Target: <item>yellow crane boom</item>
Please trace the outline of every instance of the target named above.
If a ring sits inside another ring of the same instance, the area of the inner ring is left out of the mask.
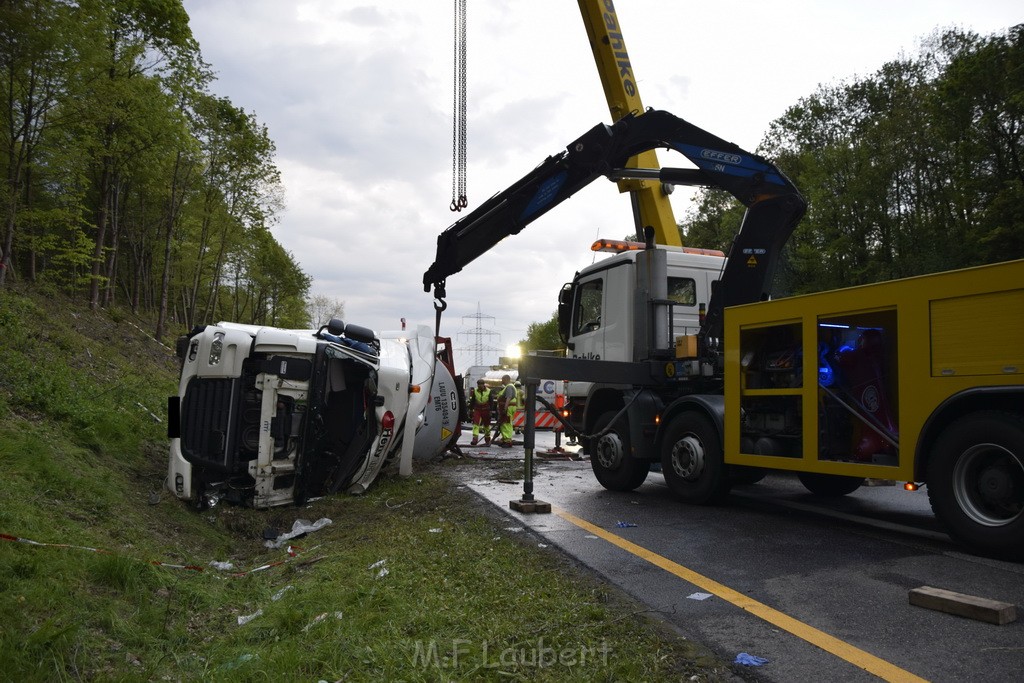
[[[612,0],[577,0],[580,9],[613,122],[617,121],[633,112],[640,113],[644,111],[615,8]],[[681,240],[668,197],[659,180],[632,179],[618,181],[620,192],[631,192],[637,234],[642,235],[644,226],[653,226],[655,233],[655,241],[662,245],[681,246]],[[629,160],[625,167],[655,169],[660,168],[656,153],[653,149],[641,153]]]

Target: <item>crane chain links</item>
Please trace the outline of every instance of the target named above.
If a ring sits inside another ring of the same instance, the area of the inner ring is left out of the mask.
[[[466,180],[467,134],[466,107],[467,44],[466,31],[466,0],[454,0],[454,73],[453,77],[452,182],[452,201],[449,208],[455,213],[468,206]]]

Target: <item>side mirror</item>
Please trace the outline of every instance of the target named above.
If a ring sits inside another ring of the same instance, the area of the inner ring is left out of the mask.
[[[563,343],[567,343],[569,337],[571,314],[571,308],[573,297],[574,288],[572,283],[565,283],[559,293],[557,311],[559,336]]]

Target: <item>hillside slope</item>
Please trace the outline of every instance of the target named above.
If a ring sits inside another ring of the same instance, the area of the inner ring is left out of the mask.
[[[331,496],[302,507],[257,511],[223,506],[199,512],[163,489],[167,455],[165,398],[176,390],[177,362],[171,351],[144,332],[152,326],[121,311],[93,311],[60,296],[8,290],[0,292],[0,492],[0,679],[24,681],[91,680],[507,680],[507,676],[549,681],[718,679],[731,676],[728,669],[690,644],[656,628],[636,614],[641,611],[561,558],[506,530],[507,521],[488,516],[479,501],[449,484],[443,468],[473,466],[465,462],[420,467],[415,478],[386,477],[362,497]],[[279,548],[266,548],[264,539],[289,530],[298,519],[331,521],[320,529]]]

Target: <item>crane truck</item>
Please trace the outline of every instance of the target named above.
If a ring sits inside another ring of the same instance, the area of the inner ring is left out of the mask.
[[[435,337],[426,325],[414,330],[376,333],[368,328],[333,319],[319,329],[295,330],[227,322],[197,327],[178,340],[176,352],[182,363],[178,394],[168,400],[170,451],[166,486],[174,495],[204,509],[222,501],[259,508],[303,503],[311,498],[340,491],[362,494],[385,467],[397,461],[400,474],[410,474],[413,458],[429,459],[443,453],[459,438],[463,395],[453,368],[451,340]]]
[[[692,504],[720,503],[735,483],[754,481],[769,470],[794,472],[813,495],[838,496],[852,493],[868,478],[904,481],[910,490],[925,484],[933,511],[953,539],[977,552],[1021,559],[1024,549],[1024,260],[771,301],[772,275],[784,245],[807,207],[802,195],[774,164],[665,111],[632,112],[611,125],[599,124],[438,235],[436,257],[422,279],[442,311],[447,279],[508,236],[515,234],[595,179],[636,177],[726,190],[747,208],[728,254],[654,244],[652,229],[643,244],[594,244],[620,252],[580,271],[558,294],[558,321],[568,357],[527,356],[519,364],[530,408],[538,377],[567,380],[567,425],[578,431],[597,480],[608,490],[627,491],[640,487],[656,462],[675,497]],[[641,151],[658,147],[682,153],[696,168],[628,169],[624,163]],[[527,458],[533,447],[527,430]]]

